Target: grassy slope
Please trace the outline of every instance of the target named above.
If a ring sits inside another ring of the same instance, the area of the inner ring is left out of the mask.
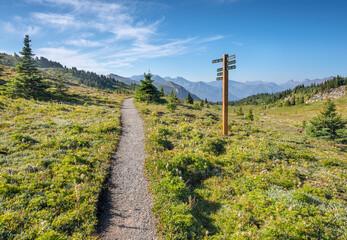
[[[124,95],[116,95],[82,86],[69,86],[68,96],[61,101],[54,101],[46,102],[22,99],[12,99],[5,96],[0,96],[0,239],[68,239],[94,239],[95,233],[97,200],[110,163],[110,155],[115,149],[120,133],[120,114],[119,109]],[[9,68],[5,68],[9,75],[14,72]]]
[[[155,213],[159,219],[158,229],[164,239],[340,239],[347,238],[346,225],[346,146],[309,138],[304,135],[301,125],[303,120],[308,120],[319,113],[323,103],[316,102],[306,105],[269,109],[265,110],[258,106],[253,108],[257,120],[251,122],[236,116],[230,108],[230,121],[231,137],[224,137],[220,135],[221,130],[220,107],[216,106],[195,110],[186,105],[181,105],[175,113],[169,113],[164,105],[151,105],[137,104],[145,119],[147,131],[147,150],[149,154],[146,164],[153,193],[155,197]],[[338,110],[346,117],[346,97],[334,101],[338,106]],[[245,114],[249,107],[245,106],[244,110]]]

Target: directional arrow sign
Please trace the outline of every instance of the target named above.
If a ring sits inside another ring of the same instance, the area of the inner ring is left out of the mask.
[[[236,60],[231,60],[233,61],[230,61],[226,64],[231,65],[236,63]]]
[[[233,66],[229,66],[228,65],[227,70],[236,69],[236,65],[231,65]]]
[[[221,62],[223,61],[222,57],[221,59],[217,59],[212,61],[212,63],[216,63]]]
[[[217,72],[223,71],[223,68],[219,68],[218,67]]]
[[[236,55],[234,53],[232,56],[231,54],[228,58],[228,60],[235,59],[236,57]]]
[[[223,72],[219,72],[218,71],[217,76],[222,76],[223,74]]]
[[[223,77],[217,77],[216,80],[223,80]]]

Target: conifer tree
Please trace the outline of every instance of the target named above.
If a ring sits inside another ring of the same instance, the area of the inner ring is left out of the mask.
[[[56,81],[55,85],[56,91],[57,92],[62,95],[67,91],[67,88],[63,81],[63,77],[61,73],[62,72],[59,72],[56,77],[57,78]]]
[[[174,94],[172,89],[169,96],[169,100],[172,99],[174,99]]]
[[[174,92],[172,90],[169,96],[169,102],[170,103],[166,104],[167,109],[171,112],[174,112],[176,110],[177,106],[178,99],[176,95],[177,94],[172,93]]]
[[[178,102],[179,100],[177,96],[177,95],[176,91],[174,94],[174,98],[175,102]]]
[[[194,102],[193,98],[191,96],[189,92],[188,95],[185,101],[185,103],[189,104],[193,104]]]
[[[254,117],[252,109],[249,109],[249,111],[247,115],[246,114],[246,119],[247,119],[251,121],[255,120],[254,119]]]
[[[173,113],[176,109],[177,108],[177,104],[176,103],[169,100],[169,102],[170,103],[166,104],[167,109],[171,112]]]
[[[334,103],[329,99],[328,99],[324,106],[323,110],[319,116],[313,118],[310,122],[310,124],[306,126],[306,133],[307,135],[323,139],[333,140],[340,139],[345,142],[347,139],[346,133],[347,134],[345,125],[347,121],[342,119],[342,116],[336,113],[336,107]]]
[[[165,96],[165,93],[163,87],[161,87],[160,90],[160,96],[163,97]]]
[[[3,67],[4,66],[0,65],[0,79],[1,81],[1,77],[3,76]],[[4,57],[0,56],[0,60]]]
[[[293,96],[291,103],[292,106],[296,105],[296,103],[295,96]]]
[[[157,88],[153,85],[153,80],[151,79],[151,75],[149,72],[148,74],[144,74],[145,80],[140,80],[141,84],[136,88],[135,95],[135,100],[142,101],[152,102],[156,102],[160,101],[160,93]]]
[[[174,91],[172,90],[169,96],[169,101],[173,103],[177,103],[179,100],[177,97],[176,93],[172,92]]]
[[[24,46],[21,53],[22,57],[19,58],[19,63],[15,66],[16,74],[14,78],[7,84],[6,89],[6,93],[7,93],[13,96],[30,97],[37,97],[43,95],[47,86],[42,82],[43,78],[39,75],[40,73],[38,69],[35,65],[33,59],[34,54],[32,52],[30,45],[31,40],[29,39],[29,35],[26,35],[24,39]]]
[[[236,114],[239,116],[243,116],[244,114],[241,106]]]

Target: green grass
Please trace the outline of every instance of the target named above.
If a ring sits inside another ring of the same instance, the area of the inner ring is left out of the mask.
[[[118,95],[80,86],[70,86],[67,96],[58,98],[54,101],[41,101],[26,99],[12,99],[5,96],[0,96],[0,239],[96,239],[95,231],[97,222],[96,214],[98,198],[110,164],[110,155],[115,150],[121,131],[119,111],[124,95]],[[7,73],[11,74],[11,68],[6,68]]]
[[[221,136],[221,113],[220,106],[204,107],[200,110],[189,105],[180,105],[174,113],[169,112],[164,105],[150,105],[136,103],[146,123],[146,146],[148,154],[146,165],[150,185],[155,201],[153,210],[159,220],[158,229],[160,236],[164,239],[347,239],[346,184],[346,145],[305,137],[302,125],[303,120],[308,121],[321,110],[322,103],[312,103],[305,105],[267,109],[261,106],[243,106],[243,110],[246,114],[249,108],[253,109],[256,121],[249,121],[236,115],[231,107],[229,114],[230,137]],[[346,110],[346,96],[344,99],[334,100],[340,113]]]

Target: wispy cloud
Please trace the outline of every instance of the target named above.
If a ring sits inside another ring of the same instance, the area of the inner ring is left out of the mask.
[[[78,24],[76,25],[75,17],[69,14],[64,14],[46,13],[33,13],[32,15],[34,19],[38,20],[41,24],[50,24],[54,26],[59,27],[73,26],[77,27],[80,25]]]
[[[41,48],[37,50],[37,55],[46,57],[53,60],[58,61],[68,66],[74,66],[78,65],[79,68],[89,70],[93,69],[93,71],[102,72],[106,71],[105,64],[102,64],[98,62],[94,59],[94,55],[93,53],[83,54],[77,50],[73,50],[62,47],[58,48]]]
[[[106,45],[104,44],[99,41],[94,41],[83,39],[80,39],[76,40],[70,40],[66,41],[66,44],[78,47],[102,47]]]
[[[191,37],[184,39],[163,39],[159,30],[161,24],[166,18],[161,17],[155,21],[150,21],[140,18],[134,13],[136,4],[130,4],[128,8],[123,4],[110,2],[83,0],[25,0],[28,2],[38,4],[45,6],[44,11],[37,11],[30,13],[32,23],[37,26],[32,28],[32,32],[42,29],[58,29],[62,35],[65,31],[68,38],[53,42],[49,48],[45,47],[38,50],[37,54],[62,63],[68,66],[75,66],[80,68],[104,73],[114,68],[132,66],[132,63],[144,58],[148,59],[185,54],[190,51],[195,47],[206,43],[219,40],[226,37],[219,35],[205,38],[195,37]],[[11,28],[15,29],[14,26],[8,26],[9,30]],[[103,38],[99,38],[98,35],[103,35]],[[23,23],[27,19],[22,19]]]
[[[133,59],[146,58],[154,58],[167,56],[178,55],[185,53],[187,49],[189,44],[192,43],[195,38],[191,38],[189,39],[181,40],[177,40],[164,44],[158,44],[156,45],[143,42],[139,42],[135,44],[134,44],[132,48],[121,51],[110,57],[132,57]]]
[[[226,37],[222,35],[218,35],[216,36],[215,36],[207,38],[202,39],[197,42],[200,43],[204,43],[211,42],[223,39],[224,38]]]
[[[9,22],[0,22],[0,24],[4,32],[5,33],[22,36],[23,34],[23,33],[31,35],[35,35],[39,32],[41,28],[37,26],[29,26],[22,24],[16,24]]]

